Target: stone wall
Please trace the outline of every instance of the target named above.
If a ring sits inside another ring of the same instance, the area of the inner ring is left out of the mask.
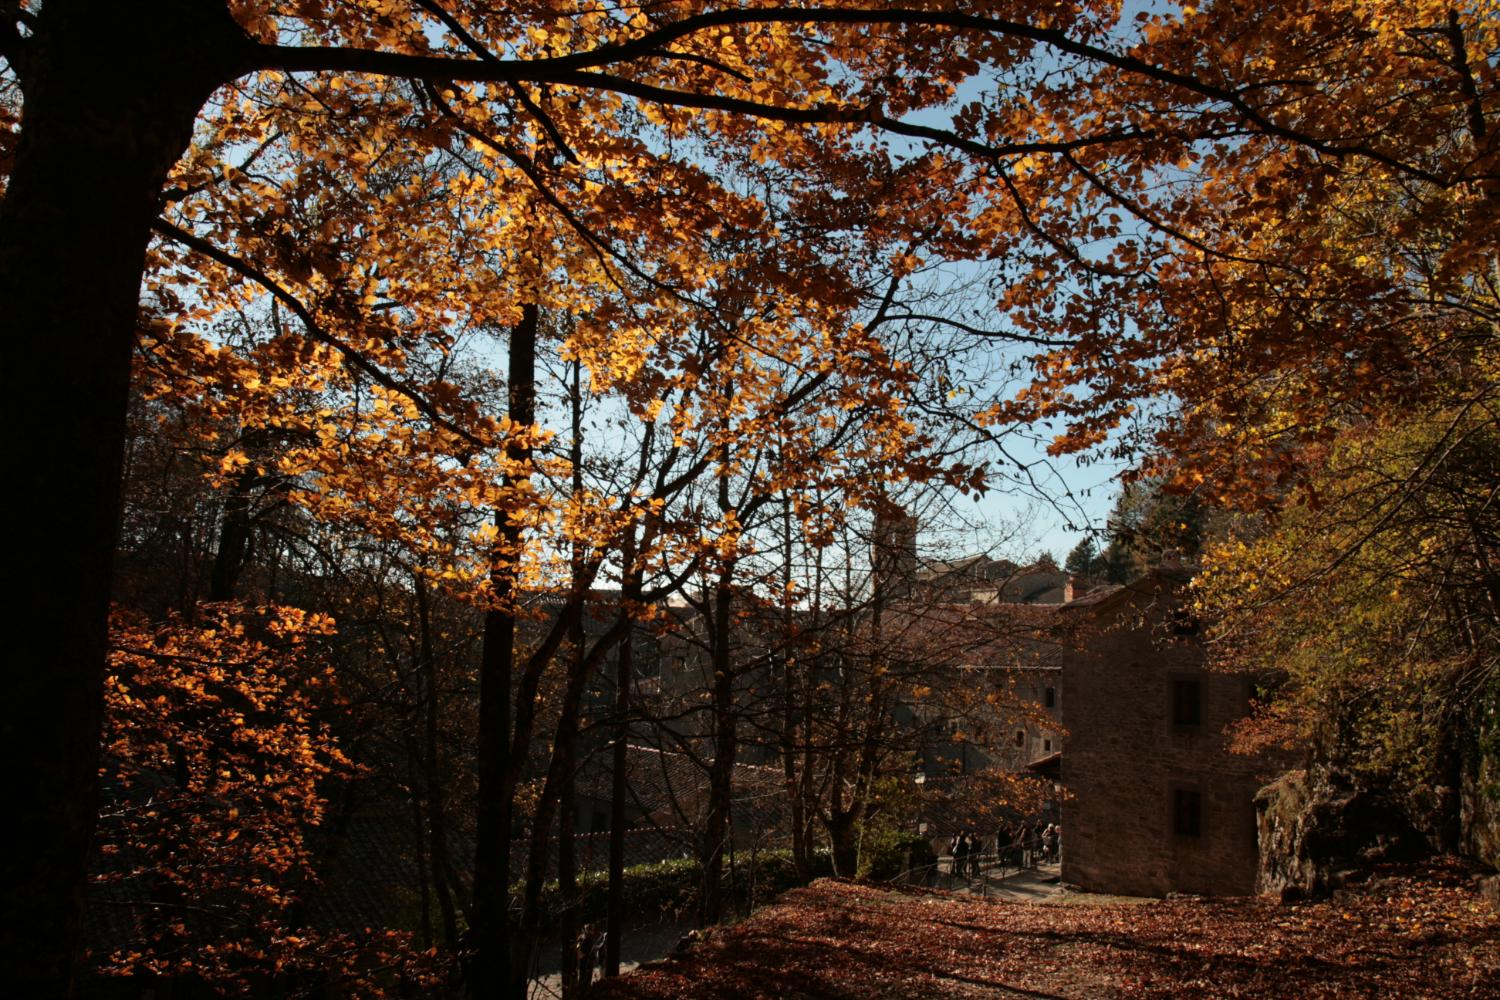
[[[1069,735],[1061,775],[1070,797],[1063,805],[1063,880],[1089,890],[1126,894],[1246,894],[1255,891],[1257,848],[1254,797],[1268,769],[1262,762],[1227,752],[1224,729],[1247,712],[1250,687],[1245,677],[1204,672],[1202,647],[1181,623],[1173,595],[1180,580],[1150,577],[1100,605],[1077,609],[1070,633],[1078,648],[1064,660],[1062,685],[1068,696],[1061,720]],[[1182,698],[1174,683],[1197,684],[1197,723],[1185,722],[1173,698]]]

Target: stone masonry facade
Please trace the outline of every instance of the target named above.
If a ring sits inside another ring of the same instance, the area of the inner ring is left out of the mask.
[[[1266,763],[1228,752],[1225,727],[1247,714],[1251,687],[1246,677],[1205,671],[1203,650],[1177,596],[1187,575],[1162,569],[1093,603],[1086,599],[1067,607],[1073,652],[1064,658],[1062,684],[1069,695],[1061,718],[1068,735],[1061,776],[1069,794],[1062,807],[1062,881],[1093,891],[1159,896],[1175,892],[1210,895],[1248,894],[1255,891],[1257,840],[1253,797],[1265,778]]]

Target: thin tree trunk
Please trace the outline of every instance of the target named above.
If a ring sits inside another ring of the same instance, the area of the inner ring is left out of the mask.
[[[579,941],[581,929],[580,901],[578,892],[576,851],[577,805],[575,788],[577,725],[559,730],[556,751],[560,757],[557,868],[560,905],[561,984],[564,1000],[572,1000],[579,994]],[[572,492],[576,503],[582,496],[582,427],[583,401],[581,379],[582,363],[576,360],[571,365],[572,373],[569,394],[571,434],[570,455]],[[571,668],[575,676],[584,676],[586,656],[584,618],[580,614],[570,630]],[[582,568],[583,554],[581,542],[574,540],[571,553],[572,586],[580,593],[584,587]]]
[[[798,674],[801,668],[799,655],[800,642],[793,603],[793,555],[794,549],[790,498],[784,498],[782,511],[783,543],[782,587],[783,591],[783,655],[782,714],[780,740],[784,781],[789,804],[793,861],[800,880],[810,879],[811,866],[805,840],[800,834],[804,824],[803,802],[799,793],[800,785],[798,748],[800,727],[797,712]]]
[[[492,605],[486,613],[480,671],[480,712],[478,744],[478,795],[474,895],[476,923],[474,929],[475,967],[468,983],[474,1000],[491,1000],[502,995],[514,978],[507,921],[510,878],[509,851],[512,825],[514,776],[519,768],[512,755],[512,671],[516,642],[516,602],[520,599],[517,582],[522,540],[521,523],[513,516],[511,493],[526,479],[531,453],[528,445],[514,441],[507,444],[506,500],[497,508],[494,519],[498,533],[491,571]],[[539,310],[529,303],[511,334],[508,355],[508,416],[513,423],[527,428],[535,423],[535,361]],[[525,966],[519,969],[524,986]]]
[[[27,667],[9,671],[8,709],[0,719],[0,748],[14,775],[6,797],[16,843],[4,853],[0,922],[0,962],[14,996],[70,995],[80,936],[87,862],[95,819],[109,595],[118,521],[128,382],[146,245],[167,173],[188,145],[196,113],[217,84],[238,74],[243,37],[223,5],[171,0],[125,4],[40,4],[18,73],[25,94],[19,139],[0,214],[0,316],[5,324],[0,389],[11,503],[9,521],[46,545],[13,549],[12,575],[26,583],[8,603],[12,662]]]
[[[563,696],[553,754],[543,786],[537,801],[523,894],[521,921],[513,940],[513,958],[518,966],[512,969],[511,996],[514,1000],[525,1000],[526,970],[531,955],[541,934],[541,894],[547,873],[549,835],[555,817],[561,812],[560,805],[563,787],[571,783],[571,773],[574,766],[581,695],[588,675],[624,632],[627,622],[618,622],[589,649],[586,655],[580,656],[572,663]],[[576,594],[574,600],[582,602],[583,594]]]
[[[413,846],[419,857],[426,836],[421,786],[418,779],[421,766],[421,755],[414,735],[409,730],[404,741],[407,753],[407,782],[412,825]],[[433,946],[432,909],[432,874],[429,866],[417,864],[420,900],[419,927],[418,931],[421,945],[424,949]]]
[[[852,801],[846,805],[846,792],[852,800],[855,795],[849,790],[854,720],[854,703],[857,697],[854,662],[857,658],[850,618],[846,616],[839,629],[842,639],[840,654],[842,659],[838,700],[832,739],[828,808],[824,819],[835,876],[854,877],[857,873],[856,813]],[[844,561],[844,595],[853,595],[855,590],[851,560]]]
[[[428,856],[431,882],[437,901],[442,922],[445,943],[450,949],[458,945],[458,931],[456,910],[448,877],[451,864],[447,838],[446,801],[439,722],[440,688],[438,669],[434,648],[430,597],[426,579],[414,572],[413,579],[418,608],[420,652],[422,658],[424,683],[424,783],[427,819]]]
[[[806,666],[800,679],[799,702],[804,732],[801,775],[798,798],[802,806],[803,822],[793,835],[800,840],[807,867],[806,874],[810,878],[813,871],[814,859],[813,831],[819,804],[815,797],[815,776],[816,764],[814,707],[812,703],[812,683],[808,672],[819,668],[818,660]],[[810,633],[821,641],[823,634],[824,549],[818,546],[814,555],[813,580],[809,626]],[[825,654],[819,653],[820,660]]]
[[[633,679],[634,628],[630,626],[622,637],[616,663],[614,715],[615,721],[612,750],[609,864],[604,975],[611,976],[619,975],[624,924],[624,850],[628,788],[627,778],[630,698],[630,690]],[[641,568],[638,564],[635,529],[630,527],[624,543],[622,557],[625,569],[622,581],[622,612],[629,613],[632,603],[640,599],[642,586]]]
[[[803,839],[799,834],[804,822],[803,804],[799,792],[801,781],[799,770],[798,740],[799,728],[796,710],[796,675],[799,663],[789,655],[784,664],[782,698],[781,750],[783,765],[783,775],[790,811],[793,859],[799,878],[805,880],[809,877],[811,868]]]
[[[558,879],[561,908],[560,925],[561,949],[561,983],[564,1000],[572,1000],[580,994],[580,958],[579,947],[582,925],[577,877],[576,834],[578,812],[575,787],[576,753],[571,751],[563,769],[558,816]]]
[[[737,746],[737,717],[734,704],[734,677],[731,646],[732,583],[733,565],[731,561],[720,574],[715,590],[710,655],[714,678],[711,700],[714,741],[714,757],[709,770],[709,802],[704,834],[703,853],[703,891],[699,917],[700,926],[709,926],[723,918],[723,871],[725,851],[728,843],[733,770]]]
[[[252,465],[243,469],[236,475],[221,516],[218,541],[210,574],[208,600],[216,602],[235,600],[238,582],[250,548],[251,536],[251,486],[259,476]],[[265,436],[252,431],[245,435],[245,442],[254,446],[263,444]]]

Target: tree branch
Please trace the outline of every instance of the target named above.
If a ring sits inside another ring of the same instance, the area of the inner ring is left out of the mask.
[[[21,9],[18,0],[4,0],[0,5],[0,54],[9,64],[21,85],[22,91],[26,91],[30,75],[28,58],[30,47],[26,38],[22,36],[18,27],[18,22],[27,23],[29,30],[35,31],[35,22],[33,17]]]
[[[494,64],[502,61],[489,49],[481,43],[455,18],[435,0],[415,0],[419,7],[428,11],[436,17],[472,52],[485,63]],[[575,153],[564,140],[552,119],[530,96],[518,81],[510,81],[510,88],[525,110],[539,122],[562,154],[568,161],[576,164],[580,162]]]
[[[893,321],[906,321],[925,322],[948,326],[979,337],[990,339],[1000,339],[1046,347],[1065,347],[1074,346],[1072,341],[1033,336],[1011,331],[982,329],[948,317],[910,312],[891,313],[889,319]]]
[[[1263,132],[1339,159],[1357,155],[1444,187],[1452,181],[1361,143],[1337,143],[1274,122],[1244,97],[1252,86],[1232,87],[1217,84],[1126,54],[1075,39],[1060,30],[997,18],[922,9],[852,9],[809,7],[716,11],[692,16],[648,31],[638,37],[563,56],[521,60],[487,59],[465,60],[442,56],[410,55],[342,47],[252,45],[250,56],[256,67],[294,72],[340,71],[433,80],[552,83],[602,87],[624,93],[624,79],[587,71],[648,58],[672,58],[664,45],[709,29],[757,24],[858,25],[888,25],[941,27],[1029,40],[1071,55],[1182,89],[1201,98],[1226,105]],[[722,104],[723,98],[659,90],[681,106],[714,107],[792,122],[819,124],[868,119],[862,113],[836,108],[785,110],[748,101]],[[919,126],[904,126],[898,133],[934,139]],[[885,118],[881,127],[900,123]]]
[[[451,421],[418,391],[402,380],[395,378],[367,359],[358,351],[323,328],[304,304],[270,276],[250,263],[159,217],[151,227],[160,234],[256,282],[296,313],[312,338],[335,349],[356,368],[384,387],[406,398],[435,425],[454,435],[477,450],[487,450],[491,444]],[[459,456],[466,461],[468,456]]]

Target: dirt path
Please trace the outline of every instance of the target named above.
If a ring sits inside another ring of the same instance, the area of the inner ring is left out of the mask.
[[[1415,871],[1380,873],[1365,884],[1320,903],[1282,904],[1262,898],[1093,901],[1075,894],[1050,894],[1045,902],[1016,902],[827,880],[791,893],[745,922],[719,932],[686,954],[652,964],[600,987],[596,995],[611,1000],[909,1000],[1164,998],[1237,998],[1319,1000],[1352,997],[1412,1000],[1493,1000],[1500,977],[1500,919],[1478,891],[1473,872],[1454,862]]]

